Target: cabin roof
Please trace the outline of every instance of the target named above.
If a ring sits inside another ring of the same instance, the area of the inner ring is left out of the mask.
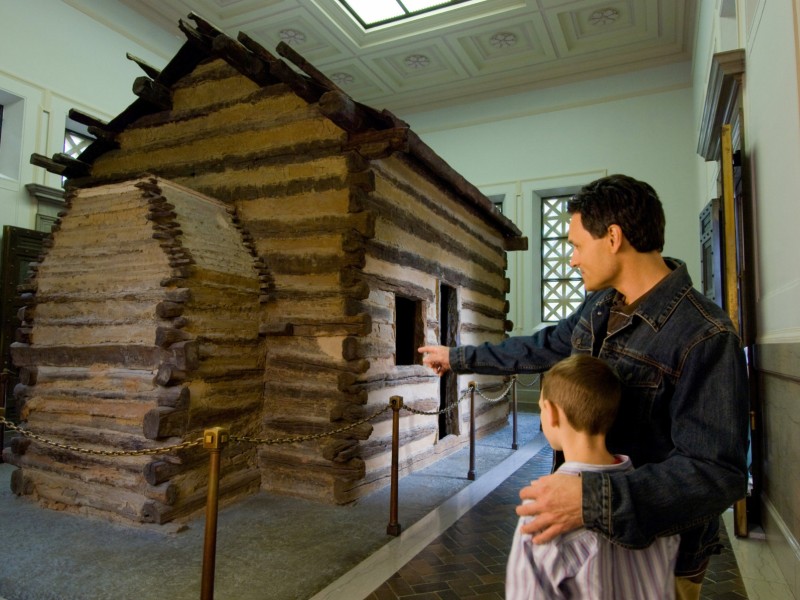
[[[88,125],[97,139],[88,146],[76,161],[64,155],[55,155],[52,160],[36,155],[31,158],[32,162],[68,177],[88,174],[90,167],[98,157],[117,147],[115,136],[143,116],[164,110],[159,98],[169,98],[169,89],[180,79],[193,71],[198,64],[211,58],[221,58],[245,76],[261,86],[283,83],[309,103],[318,103],[320,111],[348,133],[347,147],[363,150],[368,147],[368,158],[376,158],[402,152],[419,163],[434,177],[445,183],[465,205],[474,209],[504,236],[507,250],[525,249],[527,241],[515,224],[497,210],[492,202],[422,141],[406,123],[387,110],[379,111],[354,100],[286,43],[282,42],[275,48],[279,56],[274,55],[241,31],[235,40],[192,12],[189,17],[196,25],[180,20],[179,27],[188,39],[165,67],[159,70],[130,55],[127,57],[138,63],[146,75],[136,79],[132,88],[139,97],[118,115],[106,123],[76,111],[70,111],[71,118]]]

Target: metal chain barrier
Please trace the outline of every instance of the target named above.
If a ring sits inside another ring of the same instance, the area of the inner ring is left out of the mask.
[[[446,405],[445,407],[439,410],[435,411],[424,411],[412,408],[403,404],[402,408],[407,412],[419,415],[432,416],[436,416],[447,412],[451,410],[457,406],[462,399],[466,398],[467,392],[465,392],[459,399]]]
[[[7,420],[4,409],[0,407],[0,426],[45,445],[63,450],[92,455],[111,457],[157,455],[199,446],[209,450],[210,461],[201,585],[201,600],[213,600],[218,502],[220,471],[220,454],[228,442],[237,442],[269,445],[299,443],[316,440],[340,434],[369,422],[388,410],[393,409],[391,493],[390,522],[386,534],[399,535],[401,526],[397,520],[397,504],[399,409],[418,415],[435,416],[452,410],[469,395],[470,399],[470,466],[469,479],[474,479],[475,428],[474,423],[474,397],[476,392],[488,402],[493,403],[504,400],[516,382],[516,376],[512,378],[498,398],[488,398],[472,381],[459,399],[436,411],[423,411],[404,406],[401,397],[393,395],[388,405],[357,421],[333,430],[308,435],[276,438],[264,438],[231,435],[223,428],[217,427],[204,430],[203,437],[168,446],[133,450],[103,450],[84,448],[54,441],[23,428]]]
[[[531,382],[527,384],[521,381],[517,375],[512,376],[517,379],[517,383],[523,387],[528,387],[528,388],[532,387],[538,383],[540,378],[540,374],[535,374]]]
[[[300,436],[280,438],[262,438],[230,435],[230,441],[237,442],[246,442],[265,445],[288,444],[315,440],[339,434],[364,424],[380,415],[390,409],[392,405],[388,405],[368,416],[360,420],[334,430],[304,436]]]
[[[5,416],[0,416],[0,425],[5,426],[8,430],[15,431],[25,437],[39,442],[46,445],[60,449],[79,453],[102,456],[138,456],[163,454],[177,450],[189,448],[202,445],[203,441],[203,437],[190,441],[186,441],[176,445],[153,448],[134,450],[101,450],[84,448],[56,442],[22,428],[5,419]]]
[[[494,398],[490,398],[485,395],[481,390],[476,387],[476,391],[480,397],[490,403],[497,403],[504,400],[507,400],[507,395],[511,390],[514,384],[514,379],[512,378],[507,384],[498,397]]]
[[[203,445],[203,437],[169,446],[134,450],[103,450],[84,448],[53,441],[26,429],[20,427],[0,416],[0,425],[11,431],[15,431],[25,437],[49,446],[69,451],[93,455],[106,456],[136,456],[161,454]],[[274,438],[265,438],[230,435],[228,439],[232,442],[252,443],[262,445],[272,445],[298,443],[316,440],[340,434],[369,422],[392,408],[390,403],[386,406],[359,420],[333,430],[301,436]],[[470,385],[459,399],[436,411],[423,411],[404,405],[403,410],[414,414],[426,416],[436,416],[451,410],[464,400],[473,388],[484,400],[494,403],[505,399],[513,384],[511,380],[498,398],[488,398],[478,387]]]

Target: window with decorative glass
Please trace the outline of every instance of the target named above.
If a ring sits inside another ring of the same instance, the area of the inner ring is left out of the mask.
[[[90,143],[94,141],[94,138],[88,135],[69,129],[65,129],[64,147],[63,152],[72,158],[77,158],[86,148]]]
[[[559,196],[541,199],[541,218],[542,228],[541,235],[542,283],[541,287],[542,301],[542,322],[555,322],[572,314],[585,297],[583,282],[579,270],[570,266],[572,249],[567,240],[570,215],[567,210],[567,202],[571,196]]]

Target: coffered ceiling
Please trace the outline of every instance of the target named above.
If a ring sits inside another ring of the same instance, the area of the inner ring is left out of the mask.
[[[284,40],[358,101],[380,109],[387,108],[400,114],[625,72],[690,60],[694,39],[697,0],[476,0],[396,24],[364,30],[337,0],[117,0],[179,40],[178,21],[193,11],[233,37],[241,30],[269,50]],[[94,3],[94,12],[103,12],[104,3]],[[122,29],[126,24],[115,22]]]

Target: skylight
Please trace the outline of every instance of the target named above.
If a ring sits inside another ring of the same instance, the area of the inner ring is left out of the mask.
[[[365,29],[398,21],[433,11],[463,3],[470,0],[342,0],[338,1],[354,16]]]

